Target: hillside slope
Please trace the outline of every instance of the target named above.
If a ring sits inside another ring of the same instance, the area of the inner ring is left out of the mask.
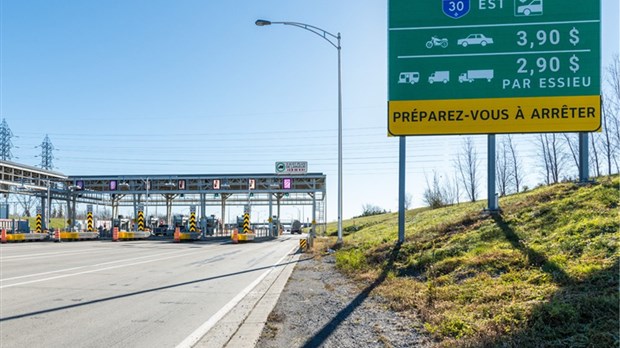
[[[500,199],[501,215],[483,214],[484,203],[466,203],[434,210],[423,209],[407,212],[406,243],[397,246],[397,214],[387,214],[346,221],[344,247],[336,253],[337,267],[365,284],[370,284],[376,293],[388,299],[392,309],[420,317],[428,333],[438,346],[565,347],[617,347],[619,343],[619,296],[619,223],[620,179],[617,175],[600,179],[589,185],[566,183],[544,187]]]

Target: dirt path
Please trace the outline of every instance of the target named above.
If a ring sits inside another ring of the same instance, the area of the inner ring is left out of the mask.
[[[333,255],[316,258],[303,255],[297,265],[268,320],[256,348],[306,347],[429,347],[427,338],[419,334],[420,323],[388,310],[384,299],[372,295],[372,283],[363,289],[337,271]]]

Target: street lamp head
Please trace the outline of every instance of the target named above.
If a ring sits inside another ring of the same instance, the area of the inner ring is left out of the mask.
[[[272,22],[267,20],[259,19],[254,23],[258,26],[267,26],[272,24]]]

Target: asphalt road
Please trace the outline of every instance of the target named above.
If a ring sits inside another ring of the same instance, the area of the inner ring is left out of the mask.
[[[203,328],[217,323],[216,319],[221,317],[262,279],[296,249],[300,237],[283,236],[276,240],[235,245],[225,241],[175,244],[167,241],[140,241],[115,243],[108,241],[4,244],[0,248],[0,344],[3,348],[16,347],[176,347]]]

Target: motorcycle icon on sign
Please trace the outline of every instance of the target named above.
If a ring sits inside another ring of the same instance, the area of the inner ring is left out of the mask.
[[[440,39],[435,36],[433,36],[427,43],[426,41],[426,46],[429,50],[430,49],[436,46],[441,46],[439,47],[446,48],[448,45],[448,40],[445,38]]]

